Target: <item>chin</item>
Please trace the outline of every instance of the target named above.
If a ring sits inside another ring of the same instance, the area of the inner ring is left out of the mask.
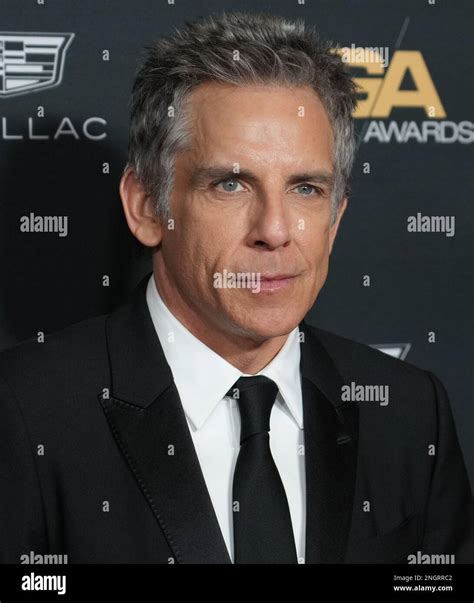
[[[254,335],[260,338],[264,339],[282,336],[286,335],[292,331],[301,321],[304,316],[301,317],[297,316],[289,317],[287,313],[283,313],[280,315],[270,312],[260,317],[254,315],[249,321],[249,316],[242,326],[243,330],[248,334]]]

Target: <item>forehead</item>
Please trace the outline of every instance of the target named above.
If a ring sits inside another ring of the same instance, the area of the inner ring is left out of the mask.
[[[309,87],[291,87],[275,85],[254,85],[236,86],[213,82],[207,82],[194,89],[188,98],[187,107],[191,120],[192,152],[201,157],[232,161],[249,159],[257,162],[285,161],[294,163],[317,159],[322,163],[331,163],[333,140],[332,128],[325,108],[314,90]]]

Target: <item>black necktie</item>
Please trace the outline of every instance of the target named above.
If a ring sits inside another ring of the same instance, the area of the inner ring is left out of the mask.
[[[289,508],[283,484],[271,453],[269,437],[271,411],[279,388],[274,381],[264,376],[240,377],[226,395],[237,399],[241,420],[240,449],[236,463],[233,480],[233,492],[234,560],[236,564],[255,563],[297,563],[297,558]]]

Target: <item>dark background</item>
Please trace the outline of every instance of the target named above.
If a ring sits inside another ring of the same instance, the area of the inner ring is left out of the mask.
[[[58,87],[0,99],[0,118],[6,118],[8,132],[24,134],[24,140],[0,140],[0,350],[41,331],[47,333],[96,314],[110,311],[151,266],[128,232],[118,196],[118,181],[126,160],[129,94],[144,46],[196,16],[227,10],[267,11],[303,19],[340,46],[389,46],[391,59],[396,49],[421,51],[448,116],[443,119],[458,123],[472,118],[472,54],[468,42],[472,34],[473,2],[438,0],[431,6],[427,0],[348,0],[264,1],[177,0],[173,6],[162,0],[46,0],[43,6],[32,0],[0,0],[0,28],[5,32],[75,33],[66,55],[63,79]],[[363,136],[369,120],[356,120],[361,143],[353,173],[351,204],[345,215],[332,258],[329,279],[310,314],[310,322],[347,337],[370,344],[411,343],[406,361],[437,373],[449,391],[459,436],[473,483],[474,473],[472,382],[472,210],[472,146],[459,142],[364,142]],[[32,212],[38,215],[68,215],[69,236],[61,238],[56,234],[20,233],[19,218]],[[407,233],[407,217],[415,214],[456,216],[456,235],[450,238],[441,233]],[[81,135],[82,123],[92,115],[106,119],[106,139],[92,142]],[[385,123],[429,120],[420,108],[394,109]],[[52,139],[63,117],[69,117],[80,134],[79,140],[67,135]],[[50,134],[50,141],[27,140],[28,117],[33,117],[35,133]],[[110,287],[102,287],[102,275],[110,275]],[[371,287],[362,286],[363,275],[370,275]],[[436,332],[436,343],[428,343],[429,331]],[[370,174],[362,174],[363,163],[370,162]],[[45,117],[36,117],[38,105],[44,107]],[[104,161],[110,165],[110,174],[101,173]],[[103,50],[110,52],[110,61],[103,61]],[[408,73],[404,87],[413,86]]]

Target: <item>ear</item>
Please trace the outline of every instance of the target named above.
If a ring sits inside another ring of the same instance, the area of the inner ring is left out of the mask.
[[[344,197],[341,202],[339,206],[335,221],[330,228],[329,235],[329,254],[333,253],[332,252],[333,246],[339,226],[342,217],[346,209],[348,201],[347,197]]]
[[[157,217],[152,199],[141,184],[132,168],[127,168],[120,179],[119,191],[124,211],[128,226],[133,235],[145,246],[154,247],[160,243],[162,238],[162,225],[160,219]]]

